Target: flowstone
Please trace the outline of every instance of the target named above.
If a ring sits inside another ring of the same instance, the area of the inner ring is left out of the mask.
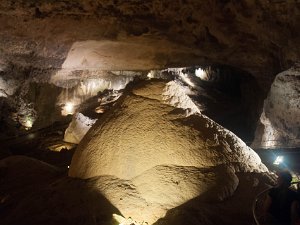
[[[189,105],[193,107],[192,101],[185,96],[178,96],[179,94],[184,95],[184,91],[178,91],[179,86],[175,88],[169,88],[175,84],[167,84],[161,81],[147,81],[139,85],[124,95],[114,107],[104,115],[102,119],[97,121],[82,140],[77,148],[70,167],[69,176],[85,179],[89,178],[103,181],[98,183],[97,189],[118,208],[125,218],[131,217],[138,221],[146,221],[151,224],[164,216],[168,210],[184,204],[194,199],[198,202],[221,202],[233,196],[239,184],[239,180],[235,173],[263,173],[268,171],[261,161],[258,155],[236,136],[205,116],[195,111],[189,109]],[[175,105],[184,109],[174,107],[169,104]],[[112,185],[103,185],[110,182]]]

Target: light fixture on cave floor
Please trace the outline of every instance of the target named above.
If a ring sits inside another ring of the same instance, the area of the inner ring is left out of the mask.
[[[272,163],[275,165],[281,165],[279,164],[283,163],[284,159],[284,156],[277,156],[274,162]]]
[[[155,75],[154,74],[154,70],[153,72],[152,70],[148,72],[147,77],[149,79],[153,79]]]
[[[115,214],[113,214],[113,219],[120,225],[148,225],[148,222],[142,221],[144,222],[139,222],[135,221],[130,217],[127,219],[126,219],[122,216]]]

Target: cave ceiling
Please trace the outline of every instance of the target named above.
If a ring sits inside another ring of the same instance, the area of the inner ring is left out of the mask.
[[[213,0],[209,1],[199,0],[149,0],[145,1],[129,0],[78,0],[72,1],[34,0],[2,0],[0,4],[0,60],[1,70],[11,63],[22,67],[82,69],[95,68],[102,70],[142,70],[208,64],[225,64],[243,69],[258,77],[264,77],[273,76],[280,71],[289,67],[300,59],[300,0]]]

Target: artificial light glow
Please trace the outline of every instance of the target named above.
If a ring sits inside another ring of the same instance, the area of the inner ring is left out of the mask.
[[[65,107],[66,111],[70,113],[71,114],[72,113],[74,108],[74,104],[70,102],[69,102],[65,104],[67,105]]]
[[[70,102],[67,102],[64,106],[62,110],[62,115],[67,116],[65,115],[70,115],[74,114],[75,110],[75,108],[74,103]]]
[[[32,121],[33,120],[27,119],[24,125],[26,130],[30,129],[30,127],[31,129],[33,124]]]
[[[208,76],[206,71],[200,68],[199,68],[195,70],[195,75],[201,79],[202,80],[208,80]]]
[[[277,156],[273,164],[276,165],[278,165],[282,163],[284,159],[284,156]]]
[[[154,78],[154,72],[152,71],[150,71],[147,75],[148,78],[150,79]]]

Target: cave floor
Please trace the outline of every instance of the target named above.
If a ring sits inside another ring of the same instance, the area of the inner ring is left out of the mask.
[[[68,125],[61,125],[56,127],[50,127],[40,130],[35,131],[8,139],[2,140],[0,146],[3,151],[4,148],[3,155],[0,157],[4,158],[11,155],[22,155],[34,158],[45,162],[60,168],[67,168],[69,166],[76,147],[76,145],[71,143],[65,142],[63,140],[64,135],[64,131]]]

